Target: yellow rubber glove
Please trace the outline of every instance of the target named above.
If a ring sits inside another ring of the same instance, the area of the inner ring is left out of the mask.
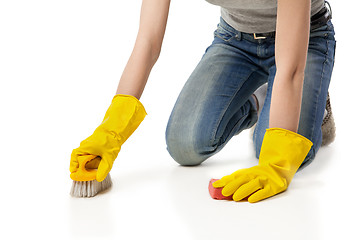
[[[241,169],[229,175],[225,176],[219,180],[213,183],[213,187],[218,188],[223,187],[222,193],[225,197],[233,195],[233,201],[239,201],[247,197],[250,203],[254,203],[277,194],[286,190],[297,170],[307,155],[313,143],[305,137],[287,129],[277,128],[267,128],[263,140],[258,165],[247,169]]]
[[[147,114],[144,107],[138,99],[129,95],[118,94],[113,97],[111,105],[110,105],[101,124],[96,128],[92,135],[81,142],[79,147],[72,151],[70,165],[71,179],[78,181],[87,181],[96,179],[99,182],[103,181],[110,171],[123,143],[125,142],[141,123]],[[79,171],[79,159],[81,163],[85,155],[90,155],[85,158],[90,169],[97,169],[96,176],[90,177],[75,172]]]

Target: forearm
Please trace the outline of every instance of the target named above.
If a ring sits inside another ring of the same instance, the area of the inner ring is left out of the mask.
[[[146,84],[152,68],[156,62],[159,55],[159,51],[154,49],[150,42],[142,39],[136,41],[134,48],[130,57],[125,67],[119,82],[116,94],[123,94],[135,96],[136,98],[140,99]]]
[[[272,92],[270,111],[269,118],[269,128],[277,127],[287,129],[297,133],[300,115],[302,96],[304,74],[296,74],[292,77],[285,74],[280,74],[280,73],[275,76]]]

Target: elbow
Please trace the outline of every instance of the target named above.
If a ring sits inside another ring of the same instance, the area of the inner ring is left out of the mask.
[[[298,68],[294,69],[291,73],[290,80],[294,82],[298,82],[299,81],[303,82],[303,81],[305,74],[305,69],[301,68]]]
[[[157,42],[158,41],[150,41],[149,39],[148,45],[150,50],[151,58],[154,63],[156,62],[160,55],[161,49],[162,44]]]
[[[276,75],[278,76],[285,81],[297,82],[300,81],[302,82],[304,78],[305,74],[305,67],[301,66],[297,66],[295,67],[281,68],[276,70]]]
[[[291,79],[292,79],[293,82],[299,82],[297,81],[303,82],[305,74],[305,67],[303,68],[304,67],[299,67],[294,70],[293,70]]]
[[[305,72],[306,62],[302,63],[304,64],[300,64],[300,63],[296,65],[297,66],[292,69],[292,73],[293,79],[302,78],[304,78]]]
[[[161,50],[161,43],[160,45],[158,44],[154,44],[152,48],[152,54],[154,61],[157,61],[158,57],[159,58]]]
[[[149,40],[151,39],[142,38],[138,38],[136,41],[135,45],[135,49],[137,49],[141,52],[147,55],[147,58],[153,63],[151,64],[155,64],[160,55],[161,48],[161,44],[159,44],[155,41]]]

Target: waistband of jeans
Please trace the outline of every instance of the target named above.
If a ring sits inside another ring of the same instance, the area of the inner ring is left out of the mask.
[[[243,38],[254,42],[271,40],[274,41],[275,37],[276,31],[263,33],[248,33],[239,31],[235,29],[231,26],[221,17],[220,18],[220,24],[222,27],[236,35],[237,38],[239,39]],[[327,1],[324,2],[329,4],[330,9],[329,9],[325,6],[316,13],[311,18],[310,30],[312,30],[326,24],[332,17],[332,13],[330,5]],[[262,39],[255,39],[255,37],[266,37]]]

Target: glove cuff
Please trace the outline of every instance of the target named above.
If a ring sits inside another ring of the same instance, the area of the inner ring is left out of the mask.
[[[303,136],[299,134],[289,130],[281,128],[267,128],[263,140],[260,154],[259,159],[259,165],[270,165],[274,170],[287,179],[289,184],[297,170],[307,155],[313,144],[310,140]]]
[[[143,105],[136,97],[130,95],[118,94],[113,97],[112,102],[105,115],[103,121],[99,127],[100,128],[108,132],[111,132],[121,145],[125,142],[141,123],[147,114]]]
[[[270,134],[274,134],[281,135],[279,134],[286,135],[289,137],[291,136],[291,137],[295,139],[296,138],[300,139],[306,143],[307,144],[312,146],[313,144],[309,139],[297,133],[290,130],[277,127],[273,127],[275,128],[270,128],[266,129],[266,132],[269,132]]]
[[[147,114],[146,110],[145,112],[145,107],[143,105],[140,101],[140,100],[135,97],[131,95],[122,94],[118,94],[114,96],[112,100],[112,103],[116,101],[118,101],[116,100],[120,98],[123,100],[121,101],[126,101],[125,99],[127,99],[127,101],[132,101],[131,100],[135,101],[138,106],[139,110],[140,108],[142,112],[143,111],[146,116]]]

